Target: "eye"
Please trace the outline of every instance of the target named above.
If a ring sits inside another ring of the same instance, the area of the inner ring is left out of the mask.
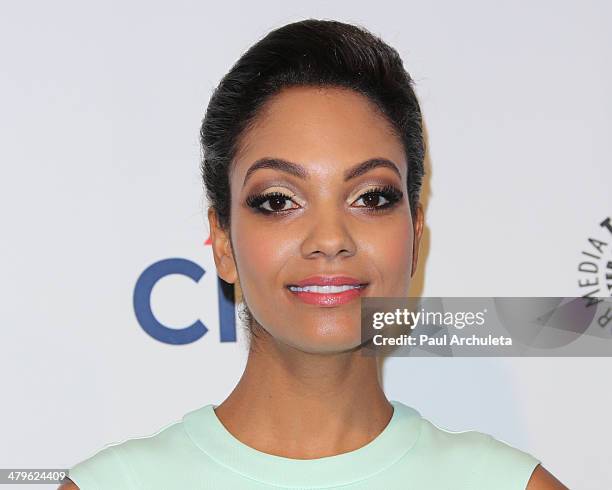
[[[372,189],[361,195],[359,199],[355,202],[363,201],[364,205],[358,207],[368,208],[372,211],[381,211],[392,207],[400,201],[404,193],[392,185],[387,185],[385,186]],[[387,202],[380,203],[381,198]]]
[[[273,192],[264,194],[249,196],[246,200],[246,204],[258,212],[265,214],[274,214],[281,213],[297,208],[286,207],[287,203],[292,202],[292,196],[279,192]]]
[[[244,202],[256,212],[266,215],[283,214],[299,207],[293,200],[293,196],[278,191],[274,192],[249,196]],[[397,204],[403,197],[403,192],[391,185],[387,185],[368,190],[360,196],[356,203],[363,201],[364,205],[357,205],[358,208],[365,208],[372,212],[381,212],[391,208]],[[292,201],[296,206],[292,207],[291,204]],[[381,198],[383,201],[381,205]]]

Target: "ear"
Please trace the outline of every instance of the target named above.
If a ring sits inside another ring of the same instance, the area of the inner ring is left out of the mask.
[[[230,240],[229,231],[220,227],[216,211],[212,206],[208,210],[208,216],[212,249],[218,276],[228,283],[233,284],[237,281],[237,271]]]
[[[416,269],[418,261],[418,256],[423,230],[424,218],[424,214],[422,206],[420,202],[418,202],[415,211],[415,215],[413,221],[414,234],[412,256],[412,266],[411,277],[414,276]]]

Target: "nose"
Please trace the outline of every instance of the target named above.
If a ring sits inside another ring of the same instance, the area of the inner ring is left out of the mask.
[[[331,259],[337,256],[349,257],[355,254],[356,250],[356,244],[349,229],[349,219],[341,212],[332,210],[329,206],[320,213],[313,215],[309,228],[308,233],[302,244],[302,255],[306,258],[316,258],[322,256]]]

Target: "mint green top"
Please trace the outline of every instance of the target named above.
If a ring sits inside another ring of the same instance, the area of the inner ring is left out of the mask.
[[[420,415],[418,411],[400,402],[391,400],[394,410],[390,422],[374,440],[355,450],[337,455],[315,459],[292,459],[261,452],[241,442],[230,433],[216,416],[215,405],[210,404],[188,413],[178,422],[174,422],[152,435],[108,445],[69,470],[69,477],[83,490],[181,490],[306,489],[383,490],[431,489],[458,490],[469,489],[524,490],[532,472],[539,462],[536,458],[486,434],[475,431],[452,432],[439,428]]]

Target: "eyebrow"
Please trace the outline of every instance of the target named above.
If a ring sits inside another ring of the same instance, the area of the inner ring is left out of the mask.
[[[265,157],[258,160],[248,169],[243,182],[243,187],[251,176],[258,170],[263,169],[275,169],[292,175],[307,181],[309,177],[308,171],[302,165],[282,159]],[[377,157],[369,159],[355,165],[344,172],[344,180],[345,182],[364,174],[373,169],[381,167],[389,168],[401,178],[401,174],[397,165],[389,159]]]

